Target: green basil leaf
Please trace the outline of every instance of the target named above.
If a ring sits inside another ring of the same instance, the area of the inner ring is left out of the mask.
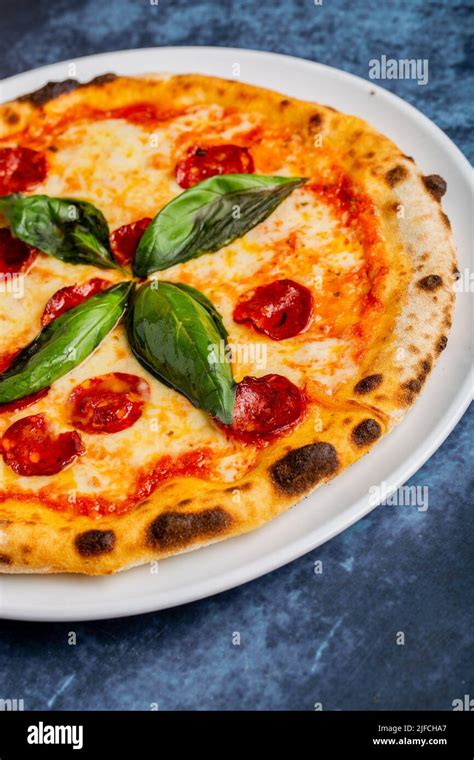
[[[25,196],[20,193],[0,197],[0,211],[8,219],[13,235],[26,243],[50,255],[68,263],[93,265],[102,268],[115,268],[124,271],[114,259],[110,247],[108,225],[102,213],[88,202],[62,198],[55,198],[44,195]]]
[[[139,277],[145,277],[152,273],[210,252],[214,252],[247,232],[270,215],[277,206],[297,187],[307,182],[304,178],[269,176],[259,176],[248,174],[231,174],[211,177],[183,192],[159,211],[141,238],[133,261],[133,273]]]
[[[178,283],[173,283],[175,286],[188,293],[203,306],[204,306],[213,320],[223,340],[227,340],[228,336],[228,332],[225,327],[222,318],[220,314],[211,301],[200,291],[186,284],[177,282]]]
[[[116,325],[122,316],[135,286],[132,282],[122,282],[92,297],[53,320],[17,356],[10,367],[0,375],[0,403],[7,403],[42,390],[83,362],[95,349]]]
[[[163,281],[155,281],[144,285],[139,290],[126,318],[127,331],[132,351],[139,362],[153,375],[166,385],[174,389],[189,399],[195,406],[204,410],[227,424],[232,421],[236,385],[233,378],[230,362],[224,360],[219,362],[216,353],[225,341],[222,330],[217,324],[223,320],[205,296],[189,287]]]

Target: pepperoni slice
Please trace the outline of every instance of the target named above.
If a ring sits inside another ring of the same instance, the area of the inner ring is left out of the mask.
[[[96,294],[103,291],[111,285],[109,281],[99,278],[94,278],[80,285],[69,286],[62,288],[54,293],[52,297],[48,300],[41,319],[41,323],[43,327],[62,314],[80,304],[84,301]]]
[[[2,274],[17,274],[26,272],[30,267],[35,259],[37,254],[36,250],[13,236],[8,228],[2,228],[0,231],[0,279]]]
[[[0,373],[5,372],[9,368],[12,363],[14,358],[16,357],[20,350],[20,349],[13,351],[5,352],[0,355]]]
[[[2,195],[24,191],[41,182],[45,179],[47,171],[47,165],[45,157],[42,153],[31,149],[22,147],[14,148],[9,147],[0,149],[0,195]]]
[[[149,384],[142,378],[129,374],[115,372],[90,379],[75,387],[70,395],[69,400],[71,407],[71,421],[74,426],[87,433],[115,433],[130,427],[140,418],[145,400],[149,399],[150,391]]]
[[[228,429],[231,435],[248,443],[257,443],[258,439],[271,437],[287,430],[298,422],[303,415],[305,407],[304,395],[301,390],[285,377],[277,374],[270,374],[259,378],[247,376],[243,378],[237,386],[235,405],[232,424]]]
[[[282,279],[263,286],[257,287],[246,300],[241,301],[235,308],[233,316],[235,322],[240,323],[249,322],[256,331],[266,334],[274,340],[281,340],[296,336],[308,326],[311,318],[313,303],[311,292],[304,286],[294,281],[287,279]]]
[[[184,157],[176,166],[175,173],[177,183],[183,188],[188,188],[212,176],[227,174],[245,174],[254,172],[254,164],[253,159],[247,148],[229,144],[202,147],[196,146],[189,148]]]
[[[125,266],[130,263],[134,256],[139,242],[146,229],[153,219],[146,217],[145,218],[119,228],[112,232],[110,239],[112,250],[116,259],[121,266]]]
[[[63,470],[85,452],[81,437],[76,431],[63,433],[54,438],[49,427],[45,414],[39,414],[20,419],[11,425],[4,434],[0,442],[0,448],[4,461],[17,474],[23,476],[32,476],[53,475]]]
[[[48,394],[50,387],[47,387],[41,390],[17,400],[10,402],[0,404],[0,414],[9,412],[11,413],[29,407]],[[0,374],[4,372],[8,369],[19,352],[19,350],[11,352],[8,352],[0,355]]]

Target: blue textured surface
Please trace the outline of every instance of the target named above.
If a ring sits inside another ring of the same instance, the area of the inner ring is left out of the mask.
[[[216,597],[172,610],[124,620],[64,625],[2,623],[0,631],[0,696],[24,698],[26,709],[149,709],[151,703],[159,703],[160,709],[312,709],[318,701],[326,709],[452,709],[452,700],[469,693],[474,697],[472,586],[473,557],[472,472],[472,424],[474,416],[472,408],[441,448],[409,483],[429,488],[429,509],[424,513],[413,507],[382,507],[328,544],[268,576]],[[469,69],[468,3],[417,0],[402,4],[380,0],[326,0],[316,8],[313,0],[209,2],[160,0],[157,8],[145,0],[38,0],[34,2],[0,0],[3,46],[0,75],[6,76],[67,58],[117,49],[162,45],[223,45],[263,49],[297,55],[330,64],[367,78],[369,59],[383,54],[397,58],[429,58],[430,83],[422,88],[412,81],[381,82],[417,106],[449,134],[471,159]],[[73,629],[77,634],[77,646],[68,646],[67,635]],[[405,645],[396,645],[396,632],[405,632]],[[314,574],[314,561],[322,560],[323,573]],[[240,632],[241,646],[233,646],[232,633]]]

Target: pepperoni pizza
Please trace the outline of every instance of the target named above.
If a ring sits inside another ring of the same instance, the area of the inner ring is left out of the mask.
[[[456,266],[449,222],[439,203],[447,184],[437,175],[423,176],[410,157],[360,119],[238,82],[192,75],[125,78],[106,74],[86,85],[67,79],[0,106],[0,570],[6,572],[69,572],[107,574],[256,529],[356,461],[402,418],[419,393],[447,339],[453,306]]]

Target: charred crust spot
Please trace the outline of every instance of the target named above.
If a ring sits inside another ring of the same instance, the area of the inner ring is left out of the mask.
[[[401,165],[397,165],[391,169],[385,174],[385,178],[389,186],[393,187],[402,181],[407,177],[408,173],[406,168]]]
[[[421,362],[421,366],[422,372],[425,376],[431,371],[432,367],[432,362],[430,359],[426,359]]]
[[[269,470],[272,481],[278,490],[286,495],[292,496],[300,494],[315,486],[321,480],[335,473],[339,467],[339,461],[336,449],[332,444],[318,441],[314,443],[292,450],[272,465]]]
[[[373,374],[363,378],[355,385],[354,390],[355,393],[361,395],[371,392],[379,387],[383,381],[383,374]]]
[[[10,565],[12,564],[12,560],[10,556],[9,555],[4,553],[0,553],[0,564],[6,565]]]
[[[436,200],[440,201],[446,192],[447,184],[445,180],[439,175],[430,175],[426,176],[422,176],[422,180],[426,188]]]
[[[146,531],[146,542],[148,546],[167,550],[187,546],[195,540],[201,538],[212,538],[228,529],[233,521],[231,517],[222,507],[215,507],[203,511],[191,513],[169,512],[161,514],[151,522]]]
[[[373,418],[368,418],[361,421],[352,431],[351,437],[354,444],[358,447],[362,447],[370,445],[380,437],[382,433],[381,425]]]
[[[63,81],[49,82],[41,88],[31,93],[25,94],[17,99],[21,102],[28,102],[37,107],[41,107],[51,100],[82,87],[90,85],[100,86],[112,81],[117,78],[115,74],[108,73],[96,77],[87,83],[81,83],[75,79],[69,78]]]
[[[430,292],[434,291],[440,288],[443,284],[442,278],[438,275],[433,274],[424,277],[417,282],[417,286],[421,289]]]
[[[28,102],[35,106],[40,107],[52,100],[63,94],[68,93],[76,89],[80,86],[80,81],[70,78],[59,82],[49,82],[39,89],[30,93],[23,95],[17,99],[21,102]]]
[[[404,393],[404,399],[408,404],[413,402],[414,398],[420,391],[428,375],[432,368],[432,360],[431,356],[428,356],[419,363],[419,371],[416,377],[409,380],[401,386]]]
[[[5,114],[4,115],[4,122],[10,125],[14,125],[16,124],[20,121],[20,117],[18,113],[12,110],[6,110]]]
[[[440,353],[446,348],[448,340],[446,336],[442,335],[438,340],[435,349],[438,354]]]
[[[289,106],[287,105],[290,105],[290,101],[287,99],[282,99],[279,104],[281,108],[285,108]]]
[[[322,125],[323,119],[322,114],[315,112],[309,117],[308,128],[311,135],[319,131]]]
[[[442,212],[441,213],[441,219],[444,225],[449,229],[451,229],[451,224],[449,218],[446,213]]]
[[[117,75],[111,72],[110,72],[94,77],[90,82],[83,85],[82,86],[92,85],[97,86],[101,86],[116,80],[118,78]]]
[[[410,404],[413,403],[415,397],[420,391],[424,381],[425,377],[420,374],[418,378],[414,378],[408,381],[401,386],[403,393],[403,397],[406,404]]]
[[[178,502],[177,506],[185,506],[191,503],[193,499],[187,498]]]
[[[185,91],[187,91],[193,86],[191,82],[190,82],[185,78],[189,75],[182,74],[178,74],[177,76],[176,74],[176,80],[179,80],[180,87]]]
[[[414,158],[411,156],[404,154],[403,157],[407,160],[413,163],[414,163]]]
[[[105,553],[109,553],[114,549],[115,543],[115,533],[111,530],[89,530],[77,535],[75,539],[75,546],[79,554],[84,557],[96,556]]]

